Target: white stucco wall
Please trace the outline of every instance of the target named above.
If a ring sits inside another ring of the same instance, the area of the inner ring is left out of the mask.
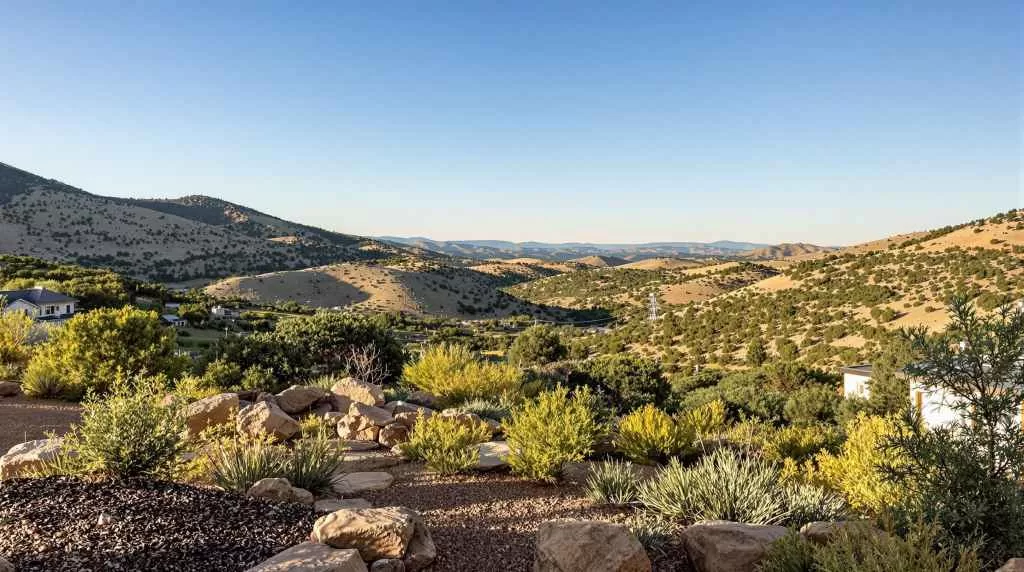
[[[852,397],[867,398],[869,395],[869,386],[870,376],[845,372],[843,376],[843,395],[846,397]]]

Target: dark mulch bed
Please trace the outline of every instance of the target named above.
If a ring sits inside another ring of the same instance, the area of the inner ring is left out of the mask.
[[[400,505],[414,509],[423,516],[437,546],[438,557],[431,570],[435,572],[488,571],[515,572],[532,570],[535,547],[535,536],[541,522],[558,519],[580,519],[624,522],[629,514],[629,509],[594,506],[577,487],[566,485],[548,485],[525,481],[504,473],[491,473],[445,477],[423,472],[416,464],[395,467],[396,482],[390,489],[362,495],[376,506]],[[673,546],[667,554],[655,560],[655,572],[690,571],[683,550]]]
[[[136,571],[226,571],[245,570],[284,549],[307,539],[315,519],[312,509],[298,504],[267,502],[217,490],[200,488],[180,484],[147,480],[89,482],[78,479],[61,477],[40,479],[16,479],[0,483],[0,554],[12,561],[19,572],[105,570]],[[110,515],[112,523],[106,526],[97,526],[101,514]]]

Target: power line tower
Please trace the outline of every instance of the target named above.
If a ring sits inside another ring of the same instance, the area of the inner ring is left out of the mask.
[[[649,320],[653,322],[657,320],[658,316],[659,308],[657,299],[656,294],[652,292],[649,296]]]

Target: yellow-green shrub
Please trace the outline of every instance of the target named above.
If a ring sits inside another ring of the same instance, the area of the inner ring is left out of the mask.
[[[594,415],[595,401],[593,395],[585,388],[578,390],[571,396],[566,388],[559,387],[540,394],[534,399],[513,410],[503,425],[510,450],[509,463],[514,473],[533,479],[555,481],[566,463],[582,461],[591,451],[602,430]]]
[[[516,367],[506,363],[494,363],[477,360],[465,346],[444,344],[427,348],[418,360],[404,367],[402,377],[406,383],[431,393],[440,398],[448,404],[453,404],[477,398],[495,398],[517,394],[522,383],[522,372]]]
[[[714,400],[680,414],[679,422],[685,431],[697,437],[701,437],[718,433],[725,429],[726,423],[726,407],[724,402],[720,400]]]
[[[692,434],[678,424],[668,414],[649,404],[626,415],[619,421],[615,444],[616,448],[635,462],[642,463],[649,463],[653,461],[663,461],[682,452],[690,444]]]
[[[815,458],[819,470],[811,478],[843,494],[851,506],[856,510],[873,514],[881,513],[885,508],[897,505],[906,493],[898,486],[886,480],[880,467],[884,464],[898,466],[901,462],[894,452],[882,448],[885,439],[899,429],[896,420],[861,414],[846,426],[847,437],[838,454],[822,453]]]
[[[469,424],[457,418],[440,415],[434,415],[428,418],[419,418],[409,436],[409,441],[400,446],[406,458],[424,460],[428,467],[442,474],[451,474],[465,471],[473,467],[478,461],[478,452],[472,445],[488,441],[492,434],[489,426],[483,423]]]

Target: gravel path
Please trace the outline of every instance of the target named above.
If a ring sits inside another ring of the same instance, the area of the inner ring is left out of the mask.
[[[376,506],[399,505],[414,509],[422,514],[437,546],[438,556],[433,568],[434,572],[490,571],[513,572],[532,570],[536,532],[541,522],[557,519],[587,519],[623,522],[629,514],[627,510],[593,506],[577,487],[562,485],[556,486],[529,482],[501,473],[444,477],[423,472],[418,464],[408,464],[391,470],[396,476],[395,484],[387,490],[361,495]],[[675,553],[656,563],[655,570],[660,572],[689,570],[684,556]]]
[[[22,397],[0,398],[0,456],[13,446],[26,441],[45,438],[47,432],[66,433],[71,424],[80,422],[82,406],[65,402],[29,399]]]
[[[123,483],[89,482],[71,478],[48,478],[44,479],[16,479],[0,483],[0,554],[11,560],[19,572],[42,571],[50,572],[115,570],[124,571],[179,571],[184,572],[241,571],[307,538],[316,519],[311,508],[291,503],[271,503],[220,491],[172,483],[140,480]],[[97,526],[101,514],[110,515],[112,522],[105,526]]]

